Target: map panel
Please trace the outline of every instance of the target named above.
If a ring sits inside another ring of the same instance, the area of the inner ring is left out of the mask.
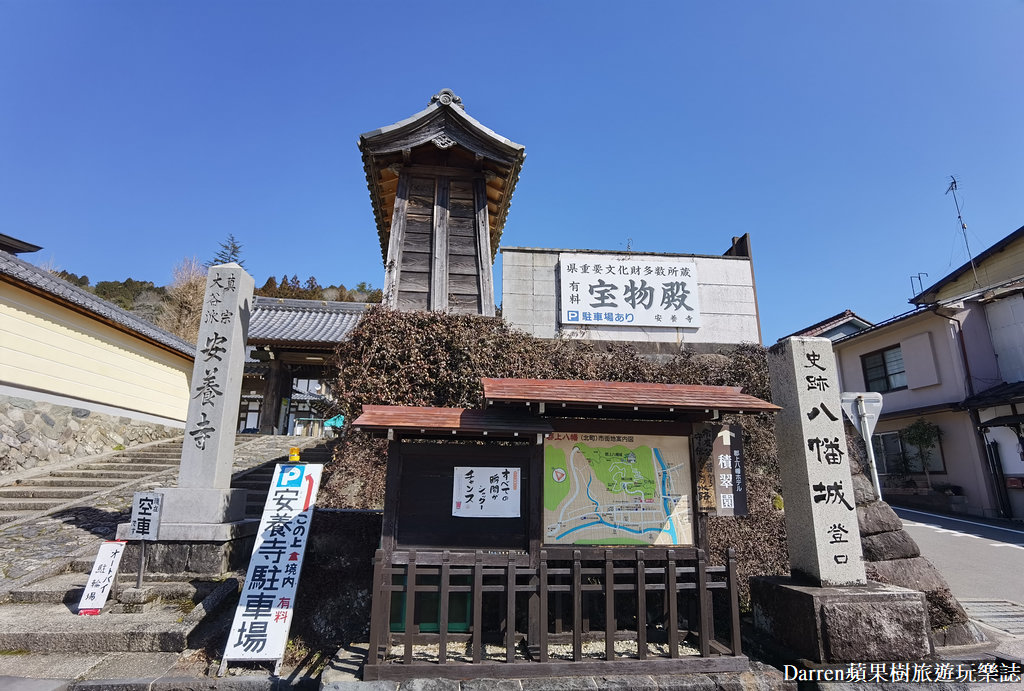
[[[693,511],[690,493],[692,481],[688,438],[644,435],[618,435],[562,432],[551,434],[545,441],[544,504],[544,544],[689,546],[693,544]]]

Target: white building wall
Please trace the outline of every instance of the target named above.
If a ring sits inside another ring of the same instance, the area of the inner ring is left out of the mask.
[[[997,357],[999,373],[1003,380],[1008,383],[1024,381],[1024,296],[1018,294],[1011,297],[1000,299],[986,305],[985,308],[992,344]]]

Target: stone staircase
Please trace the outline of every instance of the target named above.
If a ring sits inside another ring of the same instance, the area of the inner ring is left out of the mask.
[[[53,512],[71,506],[87,504],[93,499],[127,483],[142,481],[178,467],[181,457],[182,443],[180,439],[145,446],[139,449],[116,452],[85,462],[63,466],[45,473],[22,478],[11,485],[0,487],[0,525],[31,517],[41,512]]]
[[[0,609],[0,650],[56,653],[181,652],[187,648],[189,638],[210,613],[233,600],[239,589],[241,573],[225,579],[219,574],[144,574],[144,588],[135,589],[136,565],[127,558],[121,564],[117,590],[99,616],[79,616],[75,614],[101,539],[114,536],[107,525],[102,532],[86,525],[76,555],[54,560],[38,569],[38,577],[27,576],[14,580]],[[108,455],[23,478],[0,490],[0,541],[50,532],[52,524],[72,522],[100,507],[107,510],[107,520],[125,520],[124,507],[134,491],[173,484],[181,455],[181,439]],[[249,490],[248,517],[259,518],[276,463],[287,463],[289,447],[299,446],[303,463],[328,463],[331,450],[308,437],[237,435],[232,486]]]
[[[235,476],[232,481],[232,488],[248,489],[246,508],[246,517],[259,519],[262,513],[275,467],[277,463],[286,462],[287,459],[274,459]],[[300,451],[300,462],[306,464],[322,464],[326,466],[331,461],[332,451],[327,444],[322,443],[304,448]]]

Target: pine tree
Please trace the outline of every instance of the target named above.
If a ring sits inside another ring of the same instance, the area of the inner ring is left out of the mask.
[[[221,249],[217,252],[212,260],[206,263],[207,268],[214,265],[229,263],[233,262],[238,264],[244,268],[244,262],[241,258],[242,245],[238,242],[233,234],[229,234],[226,240],[220,243]]]
[[[270,276],[262,287],[255,291],[256,295],[267,297],[277,297],[278,291],[278,285],[275,276]]]

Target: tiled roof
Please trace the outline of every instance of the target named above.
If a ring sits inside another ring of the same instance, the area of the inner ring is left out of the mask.
[[[195,346],[135,315],[113,304],[46,271],[24,261],[4,251],[0,251],[0,276],[12,283],[20,284],[30,290],[69,304],[92,317],[115,324],[129,332],[163,345],[190,359],[195,358]]]
[[[814,337],[848,322],[860,322],[864,324],[864,328],[868,328],[874,324],[858,316],[851,310],[848,309],[843,312],[823,320],[794,333],[789,334],[778,339],[778,343],[791,337],[801,336],[806,337]]]
[[[256,297],[249,326],[248,343],[254,345],[300,344],[310,346],[328,347],[344,340],[359,322],[368,305],[364,303],[355,303]]]
[[[451,408],[367,405],[354,424],[355,430],[382,431],[393,429],[399,431],[455,433],[512,437],[517,435],[542,434],[552,433],[553,429],[546,421],[502,411]]]
[[[632,406],[636,409],[713,410],[728,412],[777,411],[779,407],[743,393],[740,387],[685,385],[676,384],[524,379],[502,379],[482,378],[484,396],[489,406],[495,403],[544,403],[548,405],[566,404],[575,407],[604,407],[615,410]]]
[[[962,275],[980,265],[992,256],[1003,251],[1011,244],[1024,237],[1024,225],[1012,233],[997,242],[958,268],[937,281],[927,289],[922,290],[919,294],[911,298],[909,302],[917,306],[929,304],[935,300],[940,290],[947,284],[956,280]]]

